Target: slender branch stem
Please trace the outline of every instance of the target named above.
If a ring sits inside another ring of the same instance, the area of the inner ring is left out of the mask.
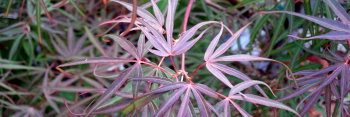
[[[191,10],[192,7],[195,0],[190,0],[187,6],[183,22],[182,31],[182,33],[186,31],[187,29],[187,25],[189,17]],[[181,71],[185,72],[185,54],[184,52],[181,56]]]
[[[348,38],[347,43],[350,50],[350,39],[349,40]]]
[[[185,72],[185,53],[184,53],[182,54],[181,55],[181,71]]]
[[[175,63],[172,56],[169,56],[171,62],[175,72],[176,72],[177,75],[178,71],[176,67]]]
[[[139,0],[133,0],[133,5],[132,14],[133,12],[130,23],[127,28],[121,35],[123,37],[130,32],[130,31],[134,25],[137,17],[137,6],[138,2],[137,1]]]
[[[190,77],[190,79],[192,79],[196,73],[197,73],[199,69],[203,67],[206,63],[205,61],[204,63],[203,63],[199,66],[197,67],[195,71],[194,71]]]
[[[165,57],[162,57],[158,64],[159,67],[161,64],[162,64]]]
[[[188,20],[191,10],[192,6],[193,6],[194,0],[190,0],[187,6],[184,18],[183,23],[182,32],[185,32],[187,30],[187,26]]]
[[[166,73],[172,76],[174,75],[163,68],[156,65],[154,65],[150,63],[141,61],[142,64],[148,65],[152,67],[157,68]]]

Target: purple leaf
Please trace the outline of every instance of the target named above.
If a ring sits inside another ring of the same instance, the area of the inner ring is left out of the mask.
[[[218,34],[213,38],[211,42],[207,48],[207,49],[204,56],[204,60],[207,61],[209,60],[210,55],[212,55],[216,46],[218,43],[223,31],[223,27],[224,29],[222,22],[221,24],[221,28]]]
[[[147,20],[159,26],[160,26],[160,25],[154,16],[146,10],[140,7],[138,7],[137,10],[137,15],[139,15],[140,16],[146,20]],[[132,11],[133,7],[133,5],[129,3],[124,2],[119,0],[112,0],[110,1],[116,2],[122,5],[130,11]]]
[[[194,85],[193,86],[193,87],[202,93],[212,98],[217,99],[218,97],[218,96],[214,90],[205,85],[201,84],[196,84]]]
[[[321,78],[316,77],[318,78],[314,78],[303,81],[298,82],[298,85],[301,86],[307,85],[310,84],[316,83],[323,80],[325,78],[323,77],[319,77]],[[285,87],[281,89],[278,90],[284,90],[289,89],[295,87],[295,85],[290,85]]]
[[[343,97],[348,93],[348,89],[347,88],[350,75],[349,69],[349,65],[344,65],[344,67],[341,72],[342,72],[340,81],[340,85],[341,95],[339,96]]]
[[[349,25],[350,23],[350,18],[347,12],[346,11],[337,1],[333,0],[323,0],[332,10],[344,23]]]
[[[269,86],[269,85],[263,82],[254,80],[247,80],[249,81],[245,81],[240,83],[236,85],[232,88],[231,89],[230,94],[229,92],[229,96],[231,96],[240,92],[246,89],[247,88],[248,88],[255,85],[262,84],[266,86],[267,86],[274,96],[275,96],[275,95],[272,90]]]
[[[151,91],[152,92],[147,93],[147,95],[150,94],[160,93],[168,91],[177,89],[183,87],[184,87],[189,84],[183,83],[171,83],[173,84],[169,84],[156,89]]]
[[[311,95],[320,90],[321,90],[325,87],[331,83],[332,83],[332,82],[336,77],[337,79],[337,77],[342,70],[343,69],[344,69],[346,65],[342,65],[340,66],[331,73],[319,86],[315,91],[309,94],[310,95]]]
[[[153,11],[155,15],[158,20],[159,24],[162,25],[164,24],[164,17],[162,13],[154,0],[151,0]]]
[[[95,58],[90,58],[80,59],[67,63],[59,65],[58,67],[64,67],[77,65],[86,64],[90,64],[107,63],[124,63],[135,62],[135,60],[126,59],[122,58],[105,57],[97,57]]]
[[[190,41],[180,45],[180,44],[177,43],[174,45],[173,52],[174,55],[179,55],[187,51],[200,39],[201,39],[204,34],[210,27],[206,28],[203,32],[202,30],[202,34],[201,32],[200,35],[194,39]]]
[[[151,32],[151,33],[154,37],[154,39],[158,41],[167,52],[170,53],[171,48],[170,46],[172,45],[167,44],[165,39],[161,32],[160,32],[157,30],[152,26],[143,20],[142,20],[136,19],[143,24],[147,29],[147,30]],[[148,40],[150,40],[149,37]]]
[[[318,100],[318,99],[321,95],[322,91],[317,91],[317,93],[311,97],[308,101],[304,106],[300,113],[300,116],[304,116],[314,105]],[[302,103],[301,101],[300,103]]]
[[[233,42],[235,42],[235,40],[237,40],[243,32],[250,24],[250,23],[246,25],[240,29],[234,34],[224,43],[218,47],[212,55],[211,54],[208,60],[211,60],[221,55],[225,52],[230,48]]]
[[[131,18],[129,17],[117,17],[117,18],[110,20],[105,21],[99,24],[99,26],[101,26],[109,24],[124,23],[130,23],[131,22]],[[140,22],[136,21],[135,20],[135,24],[142,24]]]
[[[225,56],[217,58],[211,60],[211,62],[224,61],[242,61],[240,62],[245,61],[274,61],[276,60],[260,57],[248,55],[240,54],[238,55],[233,55]]]
[[[142,23],[142,24],[146,26],[146,27],[141,26],[137,24],[134,24],[140,28],[147,38],[152,44],[155,48],[164,53],[170,53],[170,48],[166,41],[165,40],[162,34],[161,34],[155,29],[147,23],[141,20],[137,20],[139,19],[136,20]]]
[[[247,101],[253,103],[264,105],[269,107],[273,107],[282,109],[295,113],[297,115],[299,115],[296,111],[289,107],[281,103],[274,100],[273,100],[266,98],[254,95],[249,94],[246,94],[242,95],[234,95],[229,97],[232,99]]]
[[[84,50],[81,50],[81,46],[82,48],[85,42],[86,42],[87,36],[88,35],[82,35],[84,36],[80,37],[80,39],[74,44],[72,52],[73,51],[75,52],[82,51]],[[94,47],[91,45],[89,46],[87,47]]]
[[[203,96],[194,88],[191,88],[193,94],[195,99],[196,99],[200,114],[201,117],[210,117],[210,111],[208,107],[207,103]]]
[[[187,108],[189,103],[190,93],[191,92],[190,88],[187,88],[186,92],[184,96],[180,107],[178,112],[177,117],[182,117],[186,116],[188,109],[189,108]]]
[[[225,101],[224,106],[224,117],[231,117],[231,112],[230,105],[230,101]]]
[[[74,45],[75,41],[74,43],[74,32],[72,27],[69,27],[68,30],[67,38],[68,40],[68,41],[67,45],[68,43],[68,48],[69,50],[73,50],[73,47],[77,45]]]
[[[178,40],[179,40],[179,41],[175,43],[174,48],[178,49],[179,48],[183,47],[183,46],[187,41],[188,43],[188,40],[192,38],[196,32],[200,28],[205,25],[217,23],[219,22],[213,21],[208,21],[206,22],[202,22],[194,26],[185,32],[180,36]]]
[[[183,87],[179,89],[174,91],[165,102],[163,102],[161,106],[155,116],[156,117],[160,117],[164,115],[170,108],[180,97],[183,94],[187,88],[188,87]]]
[[[66,55],[66,53],[68,50],[67,51],[65,47],[61,47],[56,43],[57,42],[53,40],[55,39],[51,39],[51,42],[57,52],[61,55]]]
[[[132,72],[134,70],[135,66],[133,66],[127,69],[117,77],[117,79],[113,81],[110,87],[108,87],[108,88],[100,98],[87,110],[87,114],[86,116],[90,115],[93,111],[94,111],[101,105],[109,99],[127,80],[129,76]]]
[[[330,84],[331,90],[334,95],[337,99],[340,99],[340,94],[338,92],[338,88],[337,90],[336,86],[335,82],[334,82]]]
[[[113,104],[102,108],[98,109],[91,113],[92,114],[94,115],[103,114],[113,113],[121,110],[128,106],[130,102],[128,101],[123,101],[125,102]]]
[[[138,98],[135,98],[128,106],[123,109],[122,113],[125,114],[129,114],[136,111],[137,110],[139,110],[143,108],[144,109],[148,108],[147,105],[151,105],[151,106],[148,107],[152,107],[153,102],[152,104],[152,102],[155,98],[160,96],[162,94],[155,94],[153,95],[145,95]],[[155,108],[151,108],[151,110],[158,110]],[[154,113],[154,111],[150,112],[153,113]]]
[[[230,101],[233,106],[239,111],[242,116],[243,114],[243,117],[252,117],[252,115],[251,115],[243,109],[240,107],[242,106],[240,106],[233,101]]]
[[[216,63],[211,63],[212,66],[217,69],[223,72],[232,76],[234,76],[240,79],[245,81],[246,80],[250,80],[252,79],[248,77],[248,76],[241,72],[225,65],[224,64]]]
[[[302,14],[298,13],[291,12],[287,11],[265,11],[260,13],[264,13],[270,14],[277,13],[284,13],[292,15],[298,16],[313,22],[318,24],[322,26],[333,30],[346,32],[350,32],[349,27],[345,25],[340,22],[324,18],[319,18],[315,17]]]
[[[137,52],[137,50],[135,46],[129,41],[124,38],[120,37],[116,35],[108,35],[104,36],[107,37],[111,38],[116,42],[125,50],[134,57],[138,60],[142,59],[141,58]]]
[[[288,35],[291,37],[304,40],[315,39],[323,39],[338,40],[348,40],[350,35],[350,33],[348,32],[332,31],[334,32],[328,32],[330,33],[323,34],[316,36],[306,38],[296,37],[298,36]]]
[[[226,85],[231,88],[233,87],[233,86],[227,78],[221,71],[214,67],[213,66],[212,64],[206,64],[207,69],[217,78]]]
[[[282,101],[287,100],[294,97],[299,96],[304,93],[308,91],[310,89],[319,84],[320,83],[313,83],[315,84],[310,84],[310,85],[303,88],[300,88],[293,92],[294,93],[287,94],[289,95],[282,97],[284,98],[278,99],[278,101]]]
[[[148,49],[150,52],[156,55],[164,57],[169,55],[165,52],[160,51],[151,49]]]
[[[337,68],[340,67],[338,66],[342,64],[335,64],[337,65],[333,65],[322,69],[318,71],[314,71],[306,74],[309,74],[307,75],[299,78],[296,80],[303,80],[311,78],[314,76],[320,75],[322,74],[326,74],[331,71],[332,71]],[[304,72],[302,71],[295,73],[295,75],[304,75]]]
[[[163,78],[154,76],[150,76],[148,77],[136,78],[132,78],[129,80],[134,81],[146,81],[159,84],[169,84],[174,82],[172,81],[167,78]]]
[[[223,72],[232,76],[234,76],[245,81],[250,80],[252,79],[250,78],[241,72],[232,68],[229,67],[223,64],[217,63],[211,63],[213,67],[219,70],[221,70],[221,72]],[[263,96],[268,97],[264,91],[265,90],[262,90],[260,86],[254,86]]]
[[[166,27],[167,41],[169,46],[172,46],[173,33],[174,17],[175,13],[178,0],[168,0],[168,6],[166,22]]]
[[[50,90],[46,88],[42,88],[42,90],[47,101],[50,106],[58,113],[60,112],[59,108],[56,103],[53,102],[51,98],[50,93],[51,91]],[[50,69],[48,68],[45,73],[43,83],[43,87],[47,87],[49,85],[48,81],[49,82],[48,80],[49,76],[49,71]]]
[[[207,100],[206,103],[209,109],[213,111],[217,116],[220,116],[219,112],[217,111],[213,105],[211,105]]]
[[[149,48],[146,47],[145,40],[145,35],[142,33],[141,32],[139,39],[138,38],[137,48],[137,52],[141,58],[146,54],[147,54],[147,51],[144,51]]]

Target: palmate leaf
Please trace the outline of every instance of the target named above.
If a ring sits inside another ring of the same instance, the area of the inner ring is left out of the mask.
[[[271,59],[260,57],[253,56],[249,55],[234,55],[219,57],[220,56],[225,53],[232,44],[249,25],[249,24],[240,29],[234,34],[225,26],[223,24],[219,33],[214,38],[211,42],[206,51],[204,57],[205,62],[206,60],[206,66],[208,70],[222,82],[229,87],[232,88],[233,86],[227,78],[223,73],[230,74],[228,75],[234,76],[245,81],[250,80],[251,80],[249,77],[239,71],[225,65],[216,62],[225,61],[272,61],[280,63],[285,66],[287,66],[286,65],[280,62]],[[222,33],[222,28],[226,28],[232,35],[231,38],[221,45],[215,50],[215,48],[217,45],[219,40]],[[260,93],[266,97],[267,97],[266,93],[258,86],[254,86]]]
[[[86,115],[87,116],[89,115],[94,111],[101,105],[109,99],[122,85],[126,82],[129,77],[129,76],[133,71],[135,68],[135,66],[133,66],[127,69],[121,74],[119,75],[115,81],[113,81],[111,85],[93,105],[87,110]]]
[[[183,116],[189,114],[187,110],[188,110],[190,101],[190,93],[192,92],[193,96],[197,103],[198,107],[200,111],[200,115],[205,117],[210,116],[211,112],[206,101],[202,95],[203,94],[207,95],[210,97],[217,98],[218,96],[215,91],[206,86],[202,84],[194,84],[181,82],[177,82],[175,83],[167,84],[151,91],[147,93],[142,96],[139,97],[142,98],[151,95],[157,95],[157,94],[171,91],[175,91],[163,102],[155,116],[164,116],[164,114],[168,112],[171,107],[178,101],[183,94],[184,94],[184,96],[182,100],[182,104],[180,106],[177,117],[178,116]],[[159,80],[161,79],[165,79],[167,78],[153,77],[145,77],[145,80],[142,79],[144,78],[136,78],[137,79],[135,80],[149,81],[149,82],[156,81],[153,83],[164,83],[165,80]],[[134,80],[134,78],[130,80]],[[163,82],[158,82],[161,81]]]
[[[211,22],[205,22],[204,21],[204,25],[202,25],[197,24],[197,25],[191,28],[191,29],[187,31],[177,40],[181,40],[180,41],[176,42],[174,46],[173,47],[172,54],[175,55],[179,55],[186,52],[187,51],[192,48],[192,47],[198,40],[202,38],[202,36],[211,28],[209,27],[207,28],[200,33],[195,39],[188,41],[194,34],[200,27],[198,27],[196,30],[190,30],[194,28],[196,28],[196,26],[200,26],[204,26],[206,24],[208,24]],[[189,34],[192,33],[193,33],[193,34]]]
[[[54,103],[50,95],[50,91],[46,88],[42,88],[43,94],[44,92],[44,97],[45,97],[49,105],[58,113],[60,112],[60,110],[55,102]],[[43,83],[43,87],[47,87],[49,85],[48,81],[49,75],[49,70],[51,69],[47,69],[45,73]]]
[[[141,57],[138,53],[137,48],[129,41],[119,36],[115,35],[107,35],[104,37],[108,37],[111,38],[116,42],[125,50],[134,57],[138,60],[142,59],[141,58]]]
[[[145,35],[150,42],[151,42],[153,46],[161,51],[163,51],[167,53],[167,54],[170,53],[171,47],[173,45],[171,45],[167,42],[162,34],[162,32],[157,31],[155,28],[148,23],[141,19],[137,19],[137,21],[141,22],[144,26],[145,27],[136,24],[134,25],[138,26]],[[171,32],[166,32],[169,33],[173,33]]]
[[[179,38],[177,43],[173,44],[166,41],[162,34],[153,27],[143,20],[137,19],[137,21],[141,22],[145,27],[136,24],[142,31],[146,36],[147,38],[157,50],[151,50],[149,51],[159,56],[179,55],[185,52],[191,48],[204,34],[208,29],[208,27],[206,30],[202,31],[202,33],[194,39],[190,40],[201,27],[206,26],[204,25],[219,23],[215,21],[209,21],[200,23],[196,25],[182,34]],[[174,32],[167,31],[167,33],[172,33]],[[172,40],[173,39],[169,40],[172,41]]]
[[[76,39],[73,29],[74,28],[68,28],[67,40],[66,44],[62,39],[61,41],[60,37],[54,34],[52,34],[54,38],[54,39],[51,40],[51,44],[53,45],[55,50],[57,51],[59,55],[50,56],[50,57],[55,58],[57,58],[61,60],[69,60],[73,58],[71,57],[78,56],[82,56],[87,52],[93,48],[93,46],[88,46],[84,47],[84,42],[86,42],[87,36],[88,35],[84,35]]]
[[[155,14],[157,18],[156,20],[148,11],[141,8],[137,13],[141,18],[136,19],[135,25],[142,31],[150,42],[151,42],[155,49],[149,49],[150,52],[159,56],[179,55],[185,52],[191,48],[203,35],[208,29],[202,32],[199,36],[192,40],[190,40],[194,35],[199,28],[209,24],[219,23],[215,21],[209,21],[200,23],[196,25],[187,31],[178,38],[179,42],[174,44],[173,43],[173,30],[174,16],[177,4],[177,0],[172,0],[168,1],[168,10],[166,21],[166,38],[162,35],[164,30],[161,30],[163,22],[163,16],[159,10],[159,9],[153,0],[151,2],[153,6]],[[113,20],[102,23],[101,25],[111,23],[129,22],[130,18],[123,18],[118,20]],[[118,3],[130,10],[133,8],[131,4],[116,0],[112,0]],[[158,22],[156,21],[158,18]]]
[[[319,18],[298,13],[286,11],[265,11],[260,13],[264,13],[270,14],[275,13],[284,13],[301,17],[315,23],[327,28],[334,30],[334,31],[324,34],[312,37],[304,38],[293,36],[290,35],[291,37],[299,39],[321,39],[340,40],[348,40],[347,36],[348,37],[350,33],[350,17],[347,13],[346,11],[337,1],[333,0],[323,0],[326,4],[327,5],[331,8],[335,15],[339,17],[340,18],[342,22],[334,20],[332,20],[324,18]]]
[[[204,59],[206,62],[206,66],[208,70],[222,82],[226,85],[232,88],[233,86],[229,81],[225,75],[218,69],[214,68],[214,66],[212,62],[210,61],[214,58],[221,55],[229,48],[225,46],[233,45],[232,44],[239,36],[248,25],[247,25],[236,32],[235,36],[233,36],[223,44],[215,51],[214,50],[216,46],[217,45],[219,40],[222,33],[222,30],[224,26],[222,24],[222,27],[218,35],[215,37],[214,38],[208,47],[208,48],[205,53]],[[227,49],[225,49],[226,47]]]
[[[348,114],[345,108],[346,108],[343,101],[345,95],[347,95],[349,91],[348,83],[349,81],[348,77],[350,69],[349,68],[349,56],[347,55],[343,57],[332,52],[333,57],[338,60],[335,64],[325,68],[318,70],[306,70],[295,73],[294,75],[300,75],[300,77],[296,79],[298,81],[299,87],[293,92],[278,100],[281,101],[286,100],[295,97],[302,95],[301,94],[310,92],[306,97],[302,98],[297,107],[298,110],[300,107],[300,115],[302,116],[308,113],[311,109],[323,95],[326,103],[325,105],[327,112],[326,110],[327,115],[331,115],[331,110],[330,112],[331,106],[330,106],[332,99],[333,94],[340,103],[340,110],[342,110],[342,117]],[[287,86],[286,89],[293,87],[294,86]],[[311,92],[310,89],[314,89]],[[337,109],[339,108],[334,108]]]

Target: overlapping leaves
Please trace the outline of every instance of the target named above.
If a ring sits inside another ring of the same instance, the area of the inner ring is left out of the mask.
[[[300,115],[305,115],[316,103],[319,98],[323,95],[322,92],[325,92],[324,96],[326,103],[326,111],[328,116],[332,115],[331,114],[331,107],[330,102],[332,96],[335,96],[340,102],[342,113],[344,116],[349,114],[346,105],[344,101],[345,96],[349,93],[349,89],[348,85],[350,81],[347,77],[350,75],[349,68],[349,56],[341,57],[340,55],[333,53],[334,57],[333,60],[340,60],[335,64],[319,70],[306,70],[295,73],[295,75],[303,76],[296,79],[300,87],[295,91],[280,99],[281,101],[289,99],[295,97],[299,96],[304,93],[311,91],[306,97],[302,99],[298,106],[300,109],[302,105],[303,107],[300,111]],[[289,89],[295,86],[288,86],[283,89]]]
[[[137,18],[135,23],[136,27],[134,29],[140,29],[147,39],[146,42],[142,36],[139,40],[137,48],[129,41],[124,38],[114,35],[106,35],[105,37],[111,38],[130,54],[132,58],[123,58],[103,57],[89,58],[77,60],[72,62],[60,65],[59,67],[63,67],[84,64],[100,64],[104,63],[111,64],[130,63],[132,65],[122,72],[112,83],[107,89],[104,89],[102,96],[83,113],[78,115],[85,115],[109,113],[122,110],[122,114],[126,114],[134,116],[137,115],[136,111],[142,110],[143,115],[160,116],[167,116],[172,112],[177,111],[177,116],[188,116],[197,114],[195,113],[191,98],[195,100],[200,115],[205,117],[210,116],[213,111],[218,116],[222,115],[218,111],[221,107],[225,108],[224,115],[229,116],[231,112],[227,104],[232,103],[240,113],[245,116],[251,116],[240,107],[234,100],[241,100],[287,110],[297,114],[294,110],[279,102],[269,99],[263,90],[258,86],[259,84],[268,85],[262,82],[253,80],[241,72],[218,62],[225,61],[275,61],[270,59],[246,55],[236,55],[222,56],[239,37],[242,32],[247,28],[249,24],[240,29],[235,33],[231,32],[229,28],[222,23],[215,21],[202,22],[194,26],[180,35],[178,39],[174,39],[173,33],[174,23],[174,17],[178,0],[169,0],[168,5],[166,21],[164,22],[164,18],[155,2],[151,0],[153,6],[154,16],[146,10],[139,6],[137,14],[142,18]],[[186,82],[177,79],[178,75],[184,74],[172,74],[171,70],[167,70],[160,65],[156,65],[144,59],[144,55],[149,51],[154,54],[163,58],[169,56],[174,56],[182,54],[189,50],[210,28],[220,23],[221,28],[219,32],[214,38],[208,48],[204,56],[205,64],[208,70],[221,81],[231,89],[231,91],[228,97],[216,92],[205,85],[191,82],[192,77],[186,76]],[[136,89],[138,82],[131,82],[137,85],[133,86],[133,100],[126,100],[126,103],[117,103],[104,107],[100,107],[106,102],[125,84],[127,84],[129,79],[133,81],[146,81],[143,85],[148,87],[141,91]],[[168,79],[155,76],[144,76],[141,64],[147,65],[159,69],[168,74],[171,78],[175,77],[176,82]],[[204,98],[202,94],[206,95],[215,99],[219,99],[224,98],[223,102],[225,106],[214,107]],[[241,91],[254,85],[264,97],[248,94],[243,94]],[[244,80],[244,82],[233,86],[224,74],[225,73]],[[158,110],[153,101],[156,98],[167,92],[173,92],[164,100],[160,100],[161,105]],[[229,31],[231,37],[225,42],[215,49],[225,29]],[[130,18],[127,16],[115,20],[105,22],[107,23],[131,22]],[[131,11],[132,5],[128,3],[117,0],[111,0],[122,5]],[[197,37],[194,37],[199,29],[207,25],[211,25],[199,33]],[[176,102],[181,99],[182,100],[179,109],[174,108]],[[145,47],[147,42],[154,47]],[[151,87],[157,87],[153,91]],[[165,23],[165,29],[162,28]],[[156,83],[161,85],[152,85]]]
[[[327,28],[334,30],[332,31],[327,33],[312,37],[304,38],[293,36],[292,37],[300,39],[321,39],[340,40],[348,40],[350,35],[350,17],[347,13],[346,11],[337,1],[333,0],[323,0],[333,11],[335,15],[339,17],[341,21],[338,21],[324,18],[320,18],[312,16],[310,16],[298,13],[286,11],[265,11],[260,13],[270,13],[268,14],[277,13],[284,13],[301,17],[305,19],[320,25]]]

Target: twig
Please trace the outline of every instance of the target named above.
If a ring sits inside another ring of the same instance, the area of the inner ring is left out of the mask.
[[[131,20],[127,28],[120,36],[123,37],[130,32],[130,31],[134,25],[135,21],[136,21],[137,13],[137,2],[138,4],[137,0],[133,0],[133,4],[132,15]]]
[[[187,30],[187,26],[188,20],[191,10],[192,7],[195,0],[190,0],[187,6],[184,18],[183,22],[184,21],[182,28],[182,33],[183,33]],[[181,71],[185,72],[185,54],[184,52],[181,56]]]

